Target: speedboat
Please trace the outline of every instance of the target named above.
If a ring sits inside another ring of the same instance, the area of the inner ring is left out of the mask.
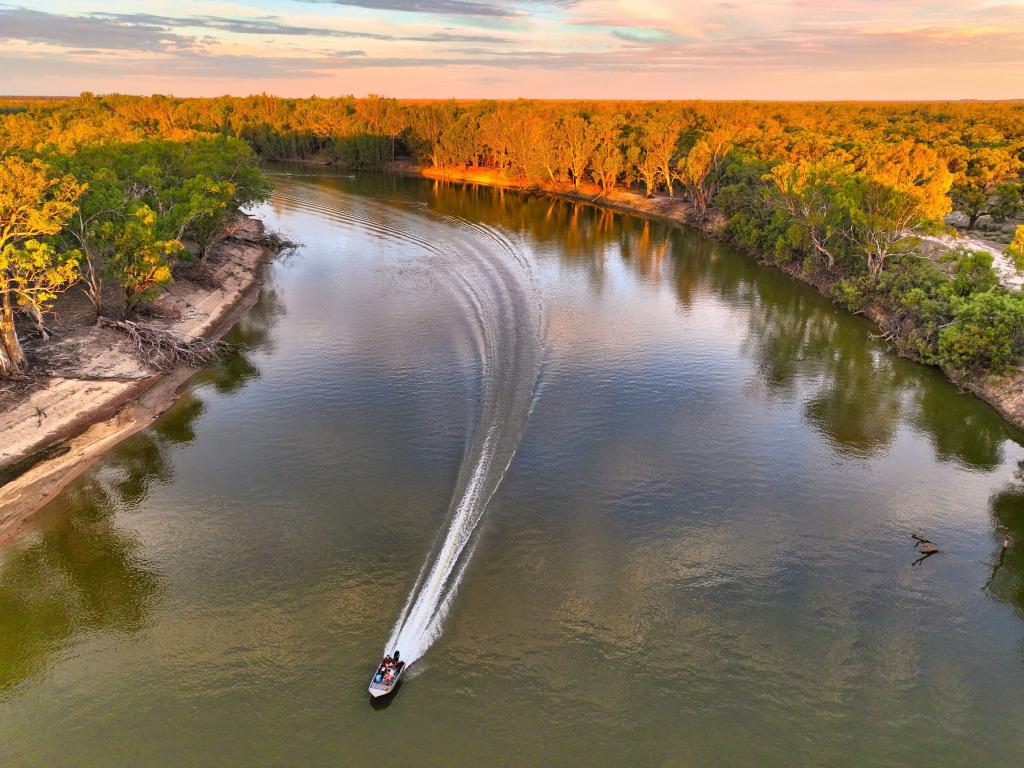
[[[393,657],[386,655],[382,658],[371,679],[368,690],[372,698],[377,698],[389,695],[396,689],[405,667],[405,662],[399,660],[399,651],[396,650]]]

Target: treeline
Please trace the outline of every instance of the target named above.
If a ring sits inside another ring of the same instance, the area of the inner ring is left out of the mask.
[[[203,259],[211,246],[228,233],[230,223],[240,208],[265,198],[268,188],[250,146],[237,138],[208,135],[176,141],[155,138],[126,142],[119,136],[69,149],[39,144],[32,150],[13,151],[9,144],[0,155],[0,376],[22,373],[29,365],[17,332],[16,313],[24,315],[45,339],[44,313],[60,293],[80,284],[99,315],[131,315],[172,279],[172,269],[178,261]]]
[[[964,372],[1002,370],[1017,363],[1024,348],[1024,304],[1018,294],[999,287],[989,255],[960,252],[941,259],[927,258],[918,246],[920,236],[943,233],[946,215],[957,212],[968,230],[982,221],[1013,221],[1024,210],[1024,104],[1011,102],[875,103],[404,101],[382,98],[284,99],[266,96],[191,99],[84,95],[62,102],[19,102],[20,113],[0,115],[0,146],[14,153],[76,155],[90,147],[158,139],[179,142],[214,136],[243,139],[263,159],[322,159],[352,168],[383,169],[397,156],[441,168],[479,168],[502,180],[608,195],[618,188],[684,199],[694,221],[822,286],[851,309],[882,317],[888,337],[909,355]],[[1024,229],[1007,251],[1024,263]]]

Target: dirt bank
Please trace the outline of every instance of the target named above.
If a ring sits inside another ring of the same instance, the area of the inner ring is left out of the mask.
[[[407,161],[395,161],[388,167],[391,172],[447,181],[474,183],[517,190],[529,193],[541,193],[622,211],[648,218],[696,228],[716,239],[722,239],[722,221],[713,217],[706,224],[693,221],[691,206],[684,200],[662,196],[649,197],[623,189],[615,190],[604,196],[596,185],[581,185],[580,189],[552,184],[526,185],[512,181],[489,169],[471,168],[442,169],[421,167]],[[1020,367],[1005,375],[967,378],[955,370],[942,369],[946,376],[960,388],[973,394],[991,405],[1008,421],[1016,427],[1024,429],[1024,368]],[[776,268],[828,295],[827,285],[822,279],[803,273],[797,266],[781,265],[753,254],[762,265]],[[875,308],[867,315],[878,325],[884,325],[887,318],[881,309]],[[1020,290],[1020,281],[1015,275],[1012,279],[1000,272],[1001,281],[1010,288]],[[949,248],[958,245],[977,246],[973,241],[951,241],[943,243]]]
[[[196,371],[185,367],[159,374],[143,365],[122,333],[90,322],[59,329],[57,339],[33,347],[34,377],[18,386],[18,381],[9,386],[0,405],[0,544],[10,541],[30,525],[33,514],[119,441],[148,425],[174,402],[181,386]],[[274,252],[266,242],[262,223],[250,217],[240,221],[231,238],[218,246],[205,262],[207,268],[202,280],[177,279],[156,303],[161,315],[146,322],[189,338],[222,336],[257,299],[264,266]]]

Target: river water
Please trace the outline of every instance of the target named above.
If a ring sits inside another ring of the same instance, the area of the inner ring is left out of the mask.
[[[868,337],[870,328],[798,283],[698,234],[570,202],[412,179],[342,175],[282,166],[274,169],[277,191],[260,216],[304,245],[272,265],[259,303],[231,334],[238,353],[197,375],[179,402],[151,428],[127,441],[46,509],[36,531],[0,555],[0,766],[280,766],[792,766],[1019,765],[1024,749],[1024,459],[1020,434],[933,371],[898,359]],[[385,706],[370,706],[365,687],[380,653],[396,643],[413,663],[397,695]],[[917,564],[912,532],[927,536],[943,551]],[[1006,532],[1015,543],[999,556]]]

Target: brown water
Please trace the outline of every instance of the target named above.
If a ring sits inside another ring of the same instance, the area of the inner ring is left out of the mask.
[[[896,358],[867,338],[868,325],[837,311],[813,291],[699,235],[572,203],[418,180],[338,176],[282,167],[265,220],[306,244],[273,266],[260,303],[233,332],[239,353],[199,374],[182,400],[152,428],[129,440],[50,506],[39,531],[0,556],[0,765],[791,766],[1019,765],[1024,748],[1024,496],[1021,438],[982,403],[962,395],[933,371]],[[455,531],[462,543],[414,635],[421,655],[389,707],[370,707],[365,684],[420,576],[437,562],[475,471],[486,464],[471,513]],[[928,535],[943,551],[914,566],[913,531]],[[1000,557],[1004,531],[1015,543]]]

